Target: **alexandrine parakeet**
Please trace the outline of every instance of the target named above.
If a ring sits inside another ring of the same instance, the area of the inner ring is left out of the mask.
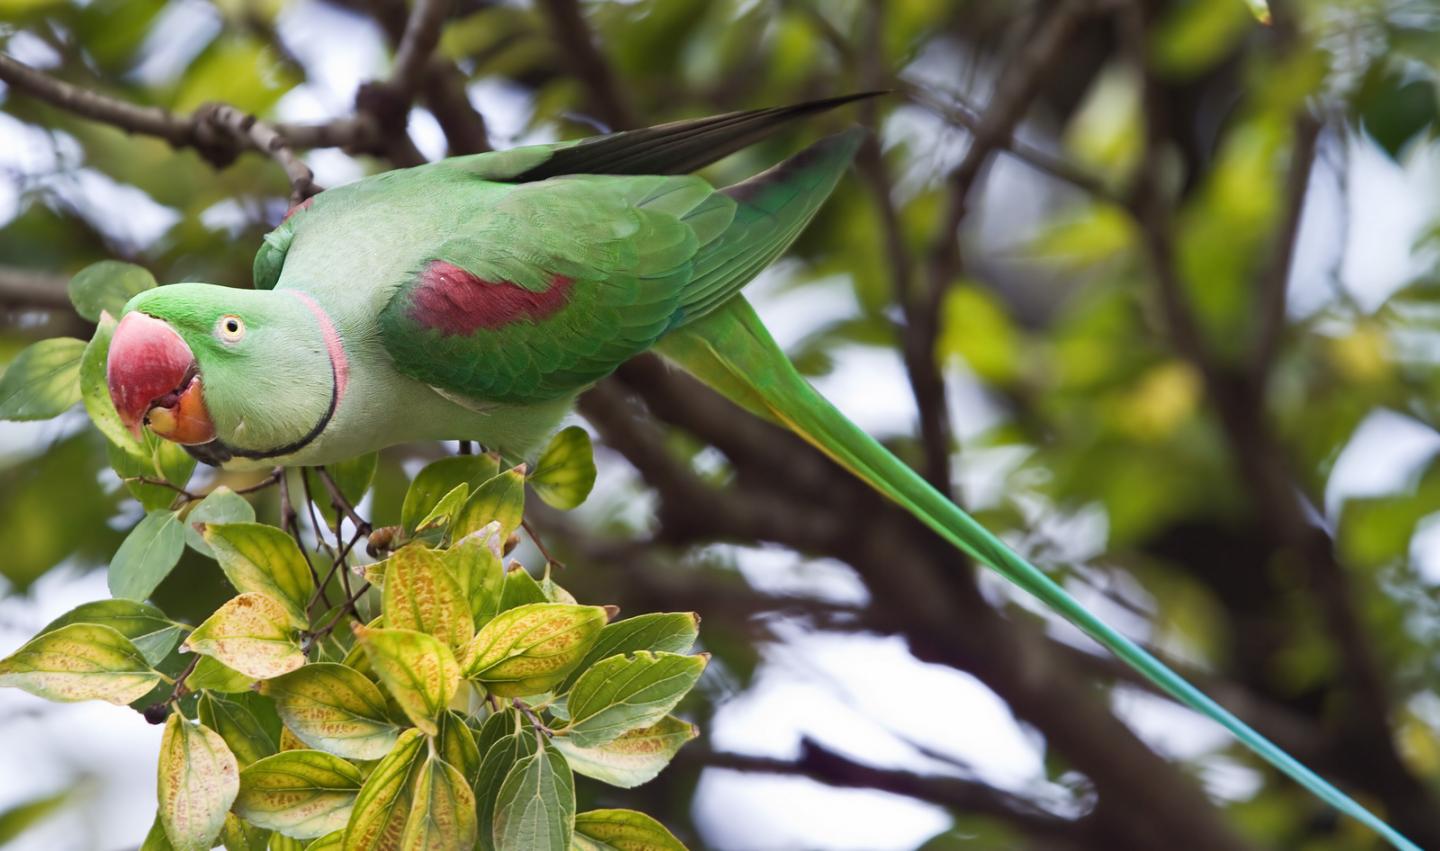
[[[326,464],[405,441],[470,438],[514,456],[525,455],[554,430],[578,394],[638,353],[657,351],[745,408],[788,427],[963,550],[1045,602],[1181,702],[1219,722],[1266,760],[1339,809],[1370,825],[1398,847],[1415,847],[1388,826],[1268,741],[1092,614],[843,416],[799,376],[740,293],[742,288],[791,244],[835,186],[863,137],[858,129],[831,136],[764,173],[720,190],[690,173],[761,138],[785,122],[854,100],[855,96],[681,122],[585,140],[467,156],[380,174],[321,194],[298,207],[268,236],[255,259],[253,291],[188,282],[145,291],[128,302],[108,354],[108,384],[117,410],[127,424],[184,444],[198,459],[224,467]]]

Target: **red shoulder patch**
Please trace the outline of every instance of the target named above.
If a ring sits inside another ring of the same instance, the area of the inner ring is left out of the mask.
[[[408,316],[422,326],[449,335],[468,335],[480,329],[497,329],[519,321],[536,322],[556,313],[568,305],[573,279],[555,274],[548,289],[540,292],[532,291],[508,281],[487,281],[452,264],[437,260],[429,263],[410,295]]]

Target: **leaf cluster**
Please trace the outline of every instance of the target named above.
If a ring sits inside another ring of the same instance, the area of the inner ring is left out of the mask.
[[[575,774],[627,789],[653,779],[697,730],[671,713],[701,677],[709,654],[688,654],[699,633],[694,613],[656,613],[615,621],[616,608],[580,604],[546,572],[543,582],[504,557],[524,519],[526,485],[553,508],[574,509],[586,498],[596,476],[589,438],[579,427],[560,431],[531,470],[488,454],[445,457],[421,469],[405,495],[398,526],[387,530],[384,560],[355,568],[361,587],[333,606],[323,593],[326,583],[292,533],[261,522],[246,497],[222,486],[203,496],[185,490],[194,462],[171,444],[135,437],[120,426],[104,386],[104,364],[114,318],[129,296],[155,283],[119,263],[78,275],[72,292],[77,308],[98,322],[94,340],[42,344],[15,362],[0,387],[0,416],[54,416],[79,398],[110,443],[112,465],[148,512],[115,553],[108,578],[115,599],[85,603],[58,619],[0,663],[0,683],[55,701],[101,700],[134,707],[165,727],[158,760],[157,818],[143,849],[364,849],[681,849],[681,843],[653,818],[629,810],[576,811]],[[187,545],[215,561],[236,594],[194,627],[176,621],[146,600],[177,562]],[[358,502],[370,486],[376,461],[369,455],[328,471],[342,497]],[[329,519],[339,529],[339,503]]]

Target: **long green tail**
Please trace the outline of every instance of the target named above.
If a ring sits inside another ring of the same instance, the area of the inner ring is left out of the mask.
[[[1255,753],[1329,804],[1373,829],[1397,849],[1420,851],[1416,845],[1215,702],[1159,660],[1100,620],[1045,574],[1022,558],[847,418],[818,393],[796,371],[744,298],[737,296],[709,314],[665,336],[657,350],[730,399],[757,414],[782,423],[884,495],[892,499],[961,550],[1033,594],[1184,705],[1218,722]]]

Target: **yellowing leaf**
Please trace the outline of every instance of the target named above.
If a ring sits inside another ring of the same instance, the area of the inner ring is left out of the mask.
[[[458,513],[463,507],[469,496],[469,485],[462,482],[440,499],[431,511],[422,518],[416,525],[416,532],[422,532],[448,524]]]
[[[692,612],[648,613],[606,624],[582,662],[557,690],[562,693],[568,691],[578,676],[598,661],[612,656],[632,653],[643,650],[670,653],[685,653],[691,648],[698,635],[699,616]]]
[[[499,612],[505,575],[502,563],[500,530],[499,523],[492,523],[452,544],[443,554],[446,566],[464,593],[476,626],[483,626]]]
[[[398,550],[387,560],[383,597],[386,627],[422,632],[436,637],[454,650],[464,646],[474,636],[474,623],[469,604],[462,589],[447,569],[446,562],[439,553],[421,546],[411,545]]]
[[[438,732],[437,720],[455,695],[460,679],[460,668],[448,647],[430,635],[404,629],[370,629],[356,626],[355,634],[382,683],[416,727],[428,735],[434,735]]]
[[[187,650],[216,658],[227,666],[245,675],[262,680],[288,673],[304,665],[306,661],[290,621],[290,614],[285,606],[263,593],[248,592],[231,599],[192,632],[184,645]]]
[[[417,474],[407,491],[402,509],[402,524],[406,530],[415,531],[425,517],[433,512],[442,499],[464,483],[467,495],[499,473],[499,461],[494,455],[454,456],[440,459],[429,464]]]
[[[424,763],[417,776],[410,814],[400,844],[401,851],[472,851],[478,835],[475,799],[469,784],[460,771],[446,762],[433,756]]]
[[[545,692],[563,680],[579,663],[595,640],[606,621],[605,609],[594,606],[576,606],[552,603],[533,603],[502,612],[479,632],[468,647],[465,656],[465,676],[482,682],[493,694],[503,697],[518,697]]]
[[[111,599],[85,603],[57,618],[40,630],[41,635],[76,622],[109,626],[131,641],[151,665],[158,664],[174,648],[185,628],[170,620],[156,607],[143,603],[125,599]]]
[[[593,487],[597,473],[594,461],[591,440],[585,429],[578,426],[571,426],[558,433],[550,442],[537,462],[535,470],[529,477],[529,484],[542,501],[557,509],[570,510],[583,503]]]
[[[223,693],[237,693],[250,691],[256,683],[255,679],[226,666],[215,658],[207,656],[199,660],[191,674],[185,679],[186,687],[189,691],[207,690]]]
[[[213,731],[185,720],[177,713],[172,713],[167,720],[160,748],[157,784],[160,819],[167,837],[176,851],[208,851],[215,843],[223,827],[226,816],[239,791],[239,770],[235,759],[221,737]]]
[[[426,740],[419,730],[410,729],[402,733],[394,748],[376,766],[364,783],[355,801],[342,841],[343,851],[396,851],[409,818],[413,796],[415,775],[418,771]]]
[[[151,690],[162,679],[131,641],[108,625],[76,623],[45,632],[35,637],[0,662],[0,686],[16,687],[49,700],[68,702],[96,699],[122,705],[135,701]]]
[[[466,780],[466,784],[473,783],[480,766],[480,756],[474,736],[464,717],[454,710],[447,710],[438,721],[439,731],[435,739],[437,752],[442,759],[459,770]]]
[[[201,694],[197,706],[197,713],[201,722],[222,737],[242,768],[277,752],[278,748],[278,724],[269,729],[255,712],[265,709],[257,696],[249,693],[228,697],[220,693],[206,691]],[[273,725],[275,719],[273,713],[266,713]]]
[[[517,761],[507,775],[498,795],[493,826],[495,851],[568,851],[573,833],[572,822],[576,807],[572,773],[563,756],[554,750],[542,750]]]
[[[205,541],[197,526],[204,528],[211,525],[253,523],[255,519],[255,511],[249,501],[226,486],[218,486],[186,515],[184,523],[187,544],[205,556],[215,559],[215,553]]]
[[[261,693],[274,699],[277,712],[288,728],[306,745],[351,759],[370,760],[382,758],[393,746],[399,734],[399,727],[389,719],[383,695],[375,684],[354,669],[336,663],[313,663],[291,673],[268,680],[261,685]]]
[[[58,416],[81,399],[79,376],[80,361],[86,345],[84,341],[68,337],[56,337],[34,343],[19,354],[0,377],[0,420],[42,420]]]
[[[342,851],[345,832],[343,829],[331,833],[316,839],[312,842],[305,846],[304,851]]]
[[[451,530],[453,537],[462,538],[482,528],[493,521],[499,521],[502,541],[520,526],[524,511],[524,493],[525,471],[522,466],[497,475],[473,490],[468,501],[452,523]]]
[[[148,597],[173,569],[184,550],[184,533],[177,516],[169,510],[150,511],[129,534],[111,559],[108,571],[108,583],[111,593],[116,597],[138,600]]]
[[[671,716],[666,716],[652,726],[628,731],[610,742],[593,748],[580,747],[567,736],[557,736],[549,743],[566,756],[568,762],[576,773],[622,788],[632,788],[653,779],[667,765],[682,746],[699,734],[694,726]]]
[[[579,747],[595,747],[613,740],[627,731],[656,723],[671,711],[694,685],[708,662],[708,654],[693,656],[640,651],[630,656],[613,656],[595,664],[579,677],[569,694],[567,707],[571,719],[565,730]]]
[[[315,838],[344,828],[363,780],[360,770],[339,757],[316,750],[292,750],[264,758],[241,771],[239,793],[234,804],[235,812],[252,824],[298,839]]]
[[[77,312],[90,322],[99,322],[102,312],[107,312],[113,317],[121,317],[122,309],[132,296],[156,286],[156,282],[152,274],[145,268],[134,264],[110,260],[91,264],[74,275],[68,283],[68,295]]]
[[[685,846],[659,822],[647,815],[636,811],[620,809],[603,809],[577,814],[574,823],[575,834],[572,849],[576,851],[686,851]]]
[[[306,607],[315,588],[310,570],[293,538],[278,527],[255,523],[231,523],[204,527],[202,534],[205,542],[210,546],[227,578],[239,592],[260,592],[283,604],[292,626],[299,629],[307,625]]]

